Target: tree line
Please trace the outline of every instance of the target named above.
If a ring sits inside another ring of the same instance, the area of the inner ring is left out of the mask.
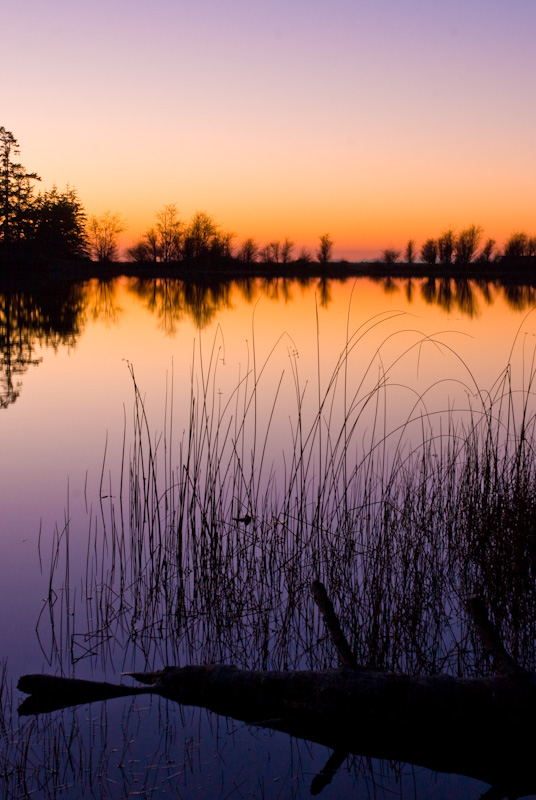
[[[217,260],[235,260],[242,263],[287,264],[293,262],[311,263],[314,256],[306,247],[297,252],[295,243],[287,237],[282,241],[275,240],[262,247],[251,237],[247,238],[235,247],[234,243],[235,235],[225,230],[205,211],[196,211],[188,222],[180,218],[176,204],[168,204],[157,212],[155,224],[145,232],[139,240],[127,250],[127,256],[130,261],[141,263],[169,263],[202,259]],[[326,263],[331,260],[334,243],[328,233],[319,236],[319,244],[315,255],[319,262]]]
[[[529,236],[526,232],[519,231],[511,234],[507,240],[502,252],[496,250],[496,241],[491,238],[485,239],[483,227],[474,224],[457,232],[450,227],[438,237],[426,239],[419,251],[413,239],[408,240],[404,251],[389,247],[381,250],[381,260],[388,264],[396,263],[401,256],[406,263],[411,264],[416,263],[419,257],[422,263],[430,265],[440,264],[444,266],[454,265],[465,266],[475,263],[485,264],[503,259],[511,263],[536,256],[536,236]]]
[[[120,214],[109,211],[88,217],[75,188],[68,186],[62,191],[55,184],[51,189],[37,192],[35,187],[41,180],[38,174],[27,170],[18,160],[20,149],[17,141],[10,131],[0,126],[0,259],[45,259],[74,260],[91,258],[103,262],[115,260],[118,256],[119,235],[127,229]],[[305,246],[298,250],[294,241],[287,237],[260,245],[251,236],[236,244],[234,234],[225,230],[205,211],[196,211],[189,221],[182,220],[175,204],[169,204],[157,212],[155,222],[125,253],[129,261],[140,263],[171,263],[203,260],[218,261],[235,261],[245,264],[307,264],[315,260],[325,264],[332,260],[334,243],[328,232],[318,237],[318,245],[314,253]],[[472,225],[457,232],[448,227],[439,237],[426,239],[419,251],[413,238],[408,241],[404,251],[389,247],[381,250],[381,261],[391,265],[402,257],[407,264],[419,261],[429,265],[466,265],[502,259],[513,262],[536,256],[536,236],[530,236],[524,232],[515,232],[508,239],[502,253],[496,250],[496,241],[490,238],[485,240],[482,226]]]
[[[88,217],[75,188],[68,186],[62,191],[55,186],[48,190],[36,193],[36,185],[41,179],[37,173],[28,171],[18,160],[20,149],[14,134],[0,126],[0,256],[3,260],[32,259],[40,258],[74,260],[91,258],[103,262],[117,259],[119,235],[127,229],[120,214],[109,211]],[[250,263],[260,260],[266,263],[287,263],[298,260],[309,263],[314,257],[305,247],[296,256],[294,243],[286,237],[283,242],[273,241],[262,248],[250,237],[234,248],[234,234],[223,230],[213,217],[203,211],[197,211],[188,222],[180,220],[176,205],[165,205],[157,214],[155,223],[126,253],[130,261],[149,263],[166,263],[207,259],[214,261],[233,260]],[[315,257],[322,263],[332,259],[333,242],[328,234],[322,234]]]
[[[2,126],[0,130],[0,255],[6,260],[32,259],[37,258],[75,260],[93,257],[99,260],[112,260],[117,254],[118,235],[125,229],[120,215],[107,212],[99,216],[88,217],[75,188],[68,186],[63,190],[54,185],[51,189],[36,193],[35,185],[42,180],[37,173],[28,171],[18,160],[20,153],[19,145],[13,134]]]

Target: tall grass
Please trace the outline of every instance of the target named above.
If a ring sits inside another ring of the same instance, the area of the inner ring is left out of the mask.
[[[220,661],[247,667],[297,668],[334,666],[337,660],[311,597],[310,584],[317,577],[326,584],[358,662],[382,669],[421,673],[486,674],[490,669],[466,612],[466,595],[479,591],[513,656],[525,667],[535,668],[536,608],[536,491],[534,358],[523,358],[524,371],[515,375],[513,356],[492,387],[479,387],[470,370],[440,338],[405,331],[393,356],[391,335],[365,359],[366,343],[397,315],[381,315],[347,336],[340,357],[330,372],[318,357],[315,386],[303,379],[295,343],[284,334],[262,360],[253,339],[250,354],[232,389],[222,394],[221,368],[226,346],[220,330],[207,352],[199,345],[193,349],[186,410],[181,402],[184,380],[173,374],[167,382],[163,420],[150,418],[146,399],[131,365],[133,403],[118,457],[105,453],[97,503],[88,506],[85,566],[80,574],[74,563],[72,508],[54,532],[48,561],[45,536],[40,537],[40,557],[48,582],[48,596],[38,622],[38,634],[51,669],[67,672],[90,668],[109,676],[113,670]],[[180,737],[168,718],[162,718],[162,746],[148,756],[148,767],[137,767],[140,714],[135,700],[126,704],[120,723],[121,735],[111,733],[105,707],[88,713],[66,711],[18,725],[12,715],[13,697],[4,664],[0,679],[0,786],[5,797],[54,796],[120,797],[129,793],[190,786],[188,742],[182,763],[173,764]],[[426,346],[458,363],[453,379],[416,389],[400,381],[400,371]],[[287,348],[286,369],[278,369],[280,349]],[[368,768],[358,760],[354,771],[360,781]]]
[[[447,671],[466,676],[488,669],[465,612],[465,597],[475,590],[481,592],[513,655],[526,667],[534,666],[536,531],[536,460],[534,456],[534,360],[517,386],[509,363],[491,388],[479,389],[468,366],[459,360],[457,377],[418,391],[394,382],[397,367],[425,344],[457,357],[441,339],[411,333],[412,341],[386,364],[388,336],[365,364],[355,364],[365,340],[395,315],[381,315],[348,336],[342,353],[323,386],[319,360],[316,390],[302,383],[294,343],[284,335],[262,363],[253,345],[248,364],[226,397],[220,394],[219,372],[225,343],[219,331],[208,352],[194,348],[186,418],[176,419],[174,376],[168,387],[163,427],[155,434],[132,365],[133,409],[130,433],[126,424],[120,474],[107,478],[103,465],[99,519],[90,520],[86,571],[79,588],[76,620],[51,647],[65,670],[81,659],[101,660],[108,668],[151,668],[168,663],[228,661],[247,667],[300,668],[333,665],[335,657],[310,596],[310,582],[318,577],[326,584],[359,662],[383,669],[423,673]],[[56,632],[67,615],[57,586],[68,567],[68,529],[54,545],[47,612]],[[277,349],[287,342],[294,409],[281,403],[288,375],[270,370]],[[390,414],[400,404],[405,397],[405,417]],[[287,435],[281,440],[281,416],[288,417]]]

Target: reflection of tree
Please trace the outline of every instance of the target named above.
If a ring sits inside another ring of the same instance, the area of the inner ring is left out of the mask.
[[[405,293],[408,303],[411,304],[413,300],[415,291],[415,283],[413,279],[409,278],[406,282],[405,289]],[[409,247],[409,242],[408,245]]]
[[[292,301],[293,298],[291,288],[294,281],[288,278],[282,277],[267,278],[262,279],[260,283],[261,290],[266,297],[271,300],[277,302],[282,301],[286,304]]]
[[[116,323],[122,311],[117,302],[117,280],[92,280],[88,286],[87,295],[88,310],[93,320],[101,319],[111,324]]]
[[[157,316],[164,331],[170,335],[174,335],[176,328],[176,323],[189,317],[196,326],[203,328],[210,324],[220,310],[231,307],[231,290],[232,284],[228,282],[205,284],[186,283],[180,280],[172,279],[137,279],[130,284],[131,291],[144,303],[149,311]]]
[[[458,279],[442,278],[438,279],[428,278],[421,284],[421,296],[428,305],[437,305],[449,314],[456,310],[473,319],[479,312],[477,300],[474,289],[474,282],[463,278]]]
[[[52,292],[43,287],[30,291],[17,290],[0,293],[0,407],[5,408],[14,403],[20,394],[22,384],[21,377],[31,365],[39,364],[43,358],[36,356],[36,348],[46,346],[56,349],[62,344],[74,345],[80,330],[84,307],[82,286],[67,287],[62,291],[61,287],[55,286]]]
[[[320,305],[322,308],[327,309],[331,301],[331,280],[324,278],[320,278],[317,286]]]
[[[454,300],[452,285],[451,279],[445,278],[439,280],[438,285],[438,290],[436,302],[442,309],[449,313],[452,311]]]
[[[400,281],[389,276],[383,276],[377,277],[377,276],[372,278],[373,281],[381,286],[386,294],[389,294],[398,292],[400,287]]]
[[[424,300],[427,304],[431,305],[435,302],[436,292],[436,281],[433,277],[428,277],[423,283],[421,287],[421,294]]]
[[[184,284],[184,293],[185,305],[189,315],[198,327],[202,328],[208,326],[213,320],[217,312],[225,308],[231,308],[231,283],[216,283],[208,285],[204,285],[189,283]]]
[[[251,304],[255,298],[257,294],[257,282],[255,278],[247,277],[236,281],[236,286],[239,292],[244,299],[248,304]]]
[[[491,306],[493,303],[494,298],[491,290],[493,285],[490,281],[480,279],[475,280],[475,284],[478,288],[486,305]]]
[[[423,300],[429,305],[437,305],[449,314],[456,310],[471,318],[477,317],[480,313],[479,300],[483,301],[487,306],[491,306],[498,292],[502,290],[505,302],[514,310],[520,311],[534,307],[536,303],[536,287],[529,285],[523,285],[506,283],[502,284],[496,280],[456,278],[442,278],[428,277],[420,282],[420,294]],[[409,304],[414,300],[414,279],[409,279],[406,283],[405,292]],[[394,279],[387,280],[382,278],[375,281],[381,284],[386,292],[392,292]]]
[[[473,318],[477,316],[479,311],[475,293],[473,290],[471,282],[466,279],[460,279],[455,281],[456,291],[456,300],[459,310],[467,316]]]
[[[176,322],[183,318],[185,314],[184,301],[181,282],[177,280],[167,279],[137,279],[129,284],[130,289],[138,299],[142,301],[150,312],[156,315],[159,320],[161,328],[168,334],[174,334]]]
[[[289,303],[293,301],[293,291],[298,287],[303,290],[309,287],[314,279],[306,276],[300,280],[283,277],[261,278],[247,277],[232,281],[194,283],[175,279],[135,279],[129,282],[129,288],[151,313],[155,314],[159,320],[161,328],[169,335],[175,334],[177,322],[188,319],[198,327],[203,328],[211,324],[220,310],[233,308],[232,297],[239,296],[246,304],[252,304],[261,292],[268,299],[275,302]],[[322,307],[327,308],[331,302],[331,280],[323,278],[315,282],[318,290],[319,302]]]
[[[0,295],[0,407],[5,408],[14,403],[20,393],[22,382],[18,379],[27,369],[30,365],[39,363],[40,359],[34,356],[34,349],[35,339],[31,336],[32,326],[32,310],[24,301],[19,293]]]
[[[532,286],[521,286],[513,284],[508,284],[503,287],[503,291],[506,302],[515,310],[522,310],[527,309],[536,305],[536,289]]]

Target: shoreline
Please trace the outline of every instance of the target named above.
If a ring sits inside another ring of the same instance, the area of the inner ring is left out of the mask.
[[[164,279],[181,280],[188,283],[209,284],[256,279],[319,280],[343,280],[361,277],[373,279],[437,279],[498,281],[504,284],[536,285],[536,257],[515,263],[499,261],[490,263],[473,263],[466,265],[451,265],[397,262],[393,264],[378,262],[330,262],[326,264],[315,262],[302,264],[295,262],[284,264],[241,263],[233,260],[222,262],[182,262],[167,264],[162,263],[152,264],[119,261],[104,263],[92,261],[71,261],[0,263],[0,287],[6,287],[45,282],[83,282],[94,279],[109,280],[120,277],[137,278],[145,280]]]

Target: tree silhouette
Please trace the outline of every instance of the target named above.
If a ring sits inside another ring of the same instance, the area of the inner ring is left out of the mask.
[[[280,241],[274,240],[268,244],[268,248],[270,253],[269,263],[279,263],[280,259],[280,254],[281,250]]]
[[[407,243],[404,253],[404,260],[409,264],[413,264],[415,261],[417,253],[416,250],[415,241],[411,238]]]
[[[187,260],[193,260],[211,257],[229,257],[233,234],[222,232],[219,224],[215,222],[214,218],[204,211],[195,212],[186,228],[183,241],[183,257]]]
[[[34,251],[40,255],[51,258],[72,259],[78,259],[88,256],[88,243],[86,231],[86,214],[74,188],[67,187],[65,191],[59,192],[55,185],[51,190],[46,191],[38,196],[35,203],[35,230],[33,235]]]
[[[158,263],[160,255],[160,250],[158,238],[158,232],[154,226],[147,231],[143,235],[135,244],[128,248],[127,253],[128,260],[141,263],[148,262]]]
[[[510,235],[505,245],[503,257],[507,260],[514,261],[529,256],[533,256],[536,251],[536,237],[529,237],[525,232],[519,231]]]
[[[304,264],[312,263],[313,257],[309,249],[303,246],[300,250],[297,261]]]
[[[259,251],[259,247],[253,238],[247,238],[242,243],[238,251],[237,256],[238,260],[247,263],[251,263],[255,262]]]
[[[455,249],[456,241],[455,231],[449,228],[441,234],[437,241],[439,261],[442,265],[451,265]]]
[[[260,261],[264,264],[270,264],[274,263],[272,248],[268,244],[259,250],[259,255]]]
[[[494,239],[489,238],[486,242],[478,259],[479,262],[489,263],[491,260],[493,251],[496,243]]]
[[[32,227],[32,199],[33,187],[31,181],[41,180],[37,174],[27,172],[21,164],[14,162],[13,157],[20,154],[19,145],[13,134],[2,126],[0,130],[0,240],[5,254],[11,253],[13,243],[20,248],[21,242],[31,237]]]
[[[386,264],[390,265],[396,262],[400,256],[401,252],[393,248],[386,248],[381,251],[382,261]]]
[[[437,240],[430,238],[424,242],[421,248],[421,258],[423,262],[430,265],[434,265],[436,263],[438,255],[438,245]]]
[[[285,264],[289,263],[292,259],[292,252],[296,244],[286,236],[281,246],[281,254],[280,252],[281,263]]]
[[[113,260],[117,253],[119,235],[126,229],[124,222],[120,214],[112,212],[108,210],[99,216],[92,215],[89,219],[87,226],[87,233],[91,252],[98,261],[105,262]]]
[[[161,211],[157,213],[156,236],[155,244],[161,261],[165,263],[178,261],[181,256],[181,247],[183,232],[183,225],[178,217],[178,212],[175,204],[164,205]]]
[[[467,265],[471,263],[475,255],[483,235],[483,230],[481,226],[477,226],[473,224],[469,227],[462,230],[456,238],[454,247],[455,255],[455,260],[457,264]]]
[[[334,243],[328,232],[319,236],[319,246],[317,252],[317,260],[323,264],[327,264],[331,260]]]

